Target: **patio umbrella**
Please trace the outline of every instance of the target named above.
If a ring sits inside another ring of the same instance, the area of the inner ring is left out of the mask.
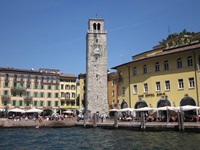
[[[44,110],[42,110],[35,108],[33,108],[28,110],[27,109],[26,113],[40,113]]]
[[[167,106],[163,106],[165,107],[161,107],[154,109],[158,111],[159,110],[165,111],[168,110],[172,110],[176,111],[176,108],[175,107]]]
[[[125,108],[117,110],[120,112],[124,112],[129,111],[131,112],[135,110],[134,108]]]
[[[182,109],[184,111],[192,110],[196,110],[200,109],[200,107],[196,106],[188,105],[184,105],[186,106],[176,107],[177,110],[181,110]]]
[[[17,108],[12,109],[8,110],[8,112],[12,112],[21,113],[25,113],[25,111],[21,109]]]
[[[135,109],[136,113],[138,111],[142,111],[140,112],[145,111],[149,111],[154,110],[154,108],[146,107],[141,107],[143,108],[139,108]]]
[[[70,110],[66,110],[68,111],[63,111],[63,113],[70,113],[68,114],[74,113]]]
[[[114,111],[118,111],[118,109],[110,109],[109,112]]]

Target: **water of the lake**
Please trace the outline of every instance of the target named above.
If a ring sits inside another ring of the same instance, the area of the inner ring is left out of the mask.
[[[127,130],[123,129],[123,130],[116,129],[114,130],[110,129],[94,128],[89,128],[73,127],[71,128],[40,128],[38,129],[34,128],[30,128],[0,129],[0,149],[5,150],[15,149],[18,150],[35,150],[46,149],[50,150],[54,149],[58,150],[62,149],[67,150],[148,150],[152,149],[161,150],[170,150],[172,149],[177,150],[179,149],[184,150],[199,149],[200,145],[200,134],[196,133],[187,133],[189,132],[182,133],[173,131],[157,132],[147,132]]]

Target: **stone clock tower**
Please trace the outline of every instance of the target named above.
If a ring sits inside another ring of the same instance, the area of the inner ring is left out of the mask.
[[[94,18],[96,19],[89,19],[88,24],[88,29],[86,37],[86,76],[87,74],[86,81],[86,110],[90,110],[92,114],[99,112],[99,114],[102,114],[108,112],[107,91],[107,59],[106,40],[106,36],[107,32],[104,29],[104,19]]]

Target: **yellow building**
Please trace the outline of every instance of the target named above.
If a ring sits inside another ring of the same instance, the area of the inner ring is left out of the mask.
[[[80,107],[80,104],[78,100],[77,101],[76,86],[76,79],[77,77],[75,75],[71,74],[60,74],[60,83],[59,87],[60,91],[60,108],[65,110],[66,109],[74,110],[74,111]]]
[[[117,73],[115,72],[111,72],[113,73],[108,73],[108,84],[107,82],[108,86],[108,103],[109,109],[114,109],[118,108],[118,102],[119,104],[118,99],[118,95],[117,91],[118,93],[116,81],[117,77]]]
[[[168,40],[164,41],[161,45],[155,47],[151,50],[137,55],[132,57],[132,61],[116,66],[112,68],[117,70],[118,77],[117,81],[118,85],[118,98],[122,109],[123,108],[128,107],[135,108],[139,108],[147,106],[155,108],[165,106],[173,106],[177,107],[179,106],[190,105],[199,106],[200,92],[200,67],[199,69],[200,61],[200,34],[191,35],[184,35]]]
[[[85,95],[86,91],[86,74],[80,74],[78,75],[79,83],[79,87],[80,91],[79,89],[79,95],[78,95],[80,102],[80,106],[84,107],[85,106],[85,102],[86,94]]]

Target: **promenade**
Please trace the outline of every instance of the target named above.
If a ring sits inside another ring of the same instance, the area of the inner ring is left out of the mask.
[[[141,128],[141,122],[137,121],[118,121],[117,126],[116,128],[114,121],[114,120],[107,119],[102,122],[102,120],[98,121],[95,126],[94,126],[93,122],[86,122],[84,125],[84,120],[77,121],[76,118],[66,118],[68,119],[60,120],[42,120],[42,122],[32,120],[24,121],[15,121],[11,119],[0,119],[0,128],[37,128],[35,127],[44,128],[56,128],[75,127],[79,127],[88,128],[99,127],[109,129],[126,129],[140,131],[180,131],[179,128],[178,122],[168,122],[170,123],[164,122],[146,122],[145,124],[145,128]],[[189,132],[200,132],[200,122],[184,122],[184,131]]]
[[[129,129],[139,131],[143,130],[144,131],[179,131],[179,127],[178,122],[168,122],[170,123],[164,122],[160,122],[154,121],[156,122],[146,122],[145,124],[145,128],[143,129],[141,129],[141,122],[137,121],[118,121],[117,125],[119,126],[115,127],[114,120],[106,119],[106,121],[102,122],[100,121],[96,123],[96,127],[108,128],[113,129]],[[184,131],[193,132],[200,132],[200,122],[184,122]],[[93,122],[86,122],[85,126],[84,123],[84,121],[82,120],[78,122],[76,122],[76,126],[89,127],[94,127]]]
[[[26,128],[35,127],[33,128],[38,127],[48,128],[65,127],[71,127],[75,126],[76,120],[75,118],[66,118],[68,119],[60,120],[49,120],[43,119],[42,122],[32,120],[24,121],[15,121],[12,119],[0,119],[0,128]]]

